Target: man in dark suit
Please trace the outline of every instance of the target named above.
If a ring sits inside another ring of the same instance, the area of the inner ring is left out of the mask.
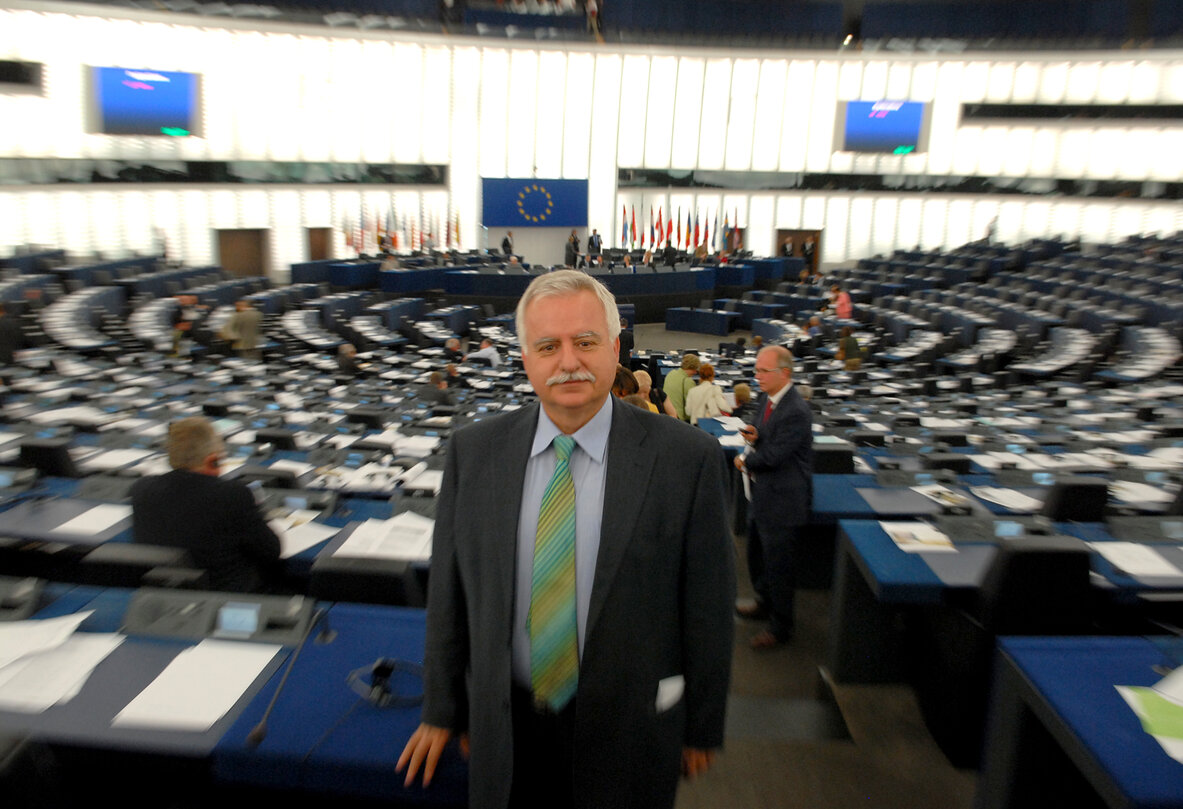
[[[598,262],[598,258],[601,254],[602,250],[602,238],[598,233],[598,229],[593,229],[592,234],[588,237],[587,250],[589,265],[593,262]]]
[[[611,292],[585,273],[561,269],[535,278],[518,304],[517,322],[526,373],[541,403],[480,421],[452,435],[437,512],[429,593],[423,722],[408,742],[397,765],[410,785],[421,767],[426,784],[452,735],[460,735],[462,751],[469,749],[469,806],[478,809],[524,806],[668,809],[674,805],[679,772],[690,778],[706,770],[722,742],[733,633],[734,560],[726,517],[724,463],[718,443],[674,419],[660,418],[609,395],[618,359],[618,313]],[[563,571],[567,578],[542,600],[531,603],[538,583]],[[566,507],[556,506],[553,489],[568,469]],[[548,679],[550,663],[566,663],[562,680]],[[560,552],[547,528],[565,530]],[[560,616],[561,631],[541,636],[543,629]]]
[[[619,355],[619,363],[625,368],[631,370],[631,358],[635,343],[634,332],[628,328],[627,320],[623,316],[620,320],[620,330],[619,338],[620,342]]]
[[[512,231],[508,231],[502,241],[501,246],[502,251],[505,256],[511,256],[513,253],[513,235]]]
[[[419,398],[428,403],[442,405],[456,405],[454,393],[448,388],[448,383],[444,373],[437,371],[430,372],[428,383],[419,390]]]
[[[249,488],[240,482],[219,478],[219,465],[224,453],[223,442],[207,418],[189,417],[173,423],[169,429],[168,454],[171,471],[163,475],[140,478],[131,487],[133,515],[133,538],[136,542],[188,549],[196,566],[209,572],[211,589],[238,592],[266,591],[268,581],[274,577],[280,556],[280,540],[264,519]]]
[[[794,602],[798,533],[808,521],[812,500],[812,417],[808,404],[792,383],[793,354],[782,346],[770,346],[757,353],[755,373],[762,391],[751,423],[740,430],[750,447],[735,459],[736,468],[751,475],[748,529],[748,567],[757,603],[736,607],[742,617],[769,619],[768,627],[753,637],[750,644],[757,649],[770,648],[790,641],[794,628]]]

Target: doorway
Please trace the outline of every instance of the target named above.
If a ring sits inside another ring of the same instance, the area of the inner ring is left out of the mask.
[[[806,258],[806,269],[812,273],[818,269],[820,260],[823,230],[806,230],[778,229],[776,239],[777,255]]]
[[[269,229],[232,229],[234,230],[217,230],[218,263],[223,270],[237,277],[254,277],[259,276],[270,277],[269,254]]]
[[[316,261],[330,258],[330,250],[332,229],[325,227],[306,227],[307,235],[308,261]]]

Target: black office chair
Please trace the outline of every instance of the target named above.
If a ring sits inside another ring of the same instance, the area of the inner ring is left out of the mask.
[[[70,438],[48,438],[46,439],[26,439],[21,442],[18,461],[19,466],[36,469],[40,475],[54,477],[78,478],[83,477],[69,453]]]
[[[1050,488],[1040,511],[1041,515],[1053,521],[1094,522],[1104,521],[1108,497],[1108,481],[1103,478],[1086,476],[1074,476],[1057,480]]]
[[[309,581],[309,594],[317,599],[327,601],[342,601],[412,607],[424,607],[426,603],[427,570],[404,560],[345,557],[337,555],[321,555],[312,565]]]
[[[980,588],[957,603],[920,610],[911,615],[908,638],[911,674],[922,715],[935,740],[954,766],[974,769],[980,761],[997,638],[1004,635],[1073,635],[1090,633],[1093,623],[1089,549],[1082,540],[1063,536],[1025,536],[1002,540]]]
[[[161,569],[190,571],[186,579],[192,582],[200,580],[204,572],[196,570],[189,552],[183,549],[141,543],[107,542],[96,547],[84,556],[74,565],[71,579],[77,583],[108,587],[120,587],[135,588],[148,584],[149,573],[156,573],[149,579],[156,583],[166,578]]]

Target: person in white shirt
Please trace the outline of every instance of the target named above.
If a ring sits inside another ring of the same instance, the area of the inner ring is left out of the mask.
[[[699,381],[697,385],[687,393],[686,398],[685,409],[691,424],[696,425],[698,418],[708,418],[730,414],[730,404],[720,387],[714,383],[714,367],[708,363],[701,364],[698,371]]]
[[[465,355],[464,360],[467,361],[474,358],[483,358],[488,360],[489,364],[493,367],[498,367],[501,361],[500,355],[490,339],[486,338],[481,341],[479,350]]]

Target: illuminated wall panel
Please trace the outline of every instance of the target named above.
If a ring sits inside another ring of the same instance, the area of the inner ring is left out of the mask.
[[[791,110],[772,100],[783,98],[785,92],[788,63],[783,60],[765,60],[760,68],[758,98],[766,101],[755,104],[755,118],[753,135],[751,168],[755,171],[774,171],[778,170],[783,117],[793,115]]]
[[[1015,103],[1035,103],[1039,89],[1040,77],[1042,68],[1040,63],[1027,62],[1016,64],[1011,92],[1011,101]]]
[[[946,223],[948,203],[945,199],[938,197],[932,197],[924,200],[920,243],[924,249],[932,249],[944,246],[946,242]]]
[[[842,262],[848,260],[851,254],[848,249],[848,240],[852,234],[849,221],[849,196],[843,195],[831,197],[826,200],[825,215],[827,238],[822,238],[821,262]]]
[[[838,100],[837,89],[839,65],[831,60],[818,63],[815,71],[811,105],[808,117],[808,134],[806,164],[805,169],[811,171],[825,171],[829,169],[831,155],[833,151],[835,118]]]
[[[448,123],[450,119],[451,67],[452,49],[435,47],[422,49],[422,93],[419,106],[420,139],[418,156],[415,162],[446,164],[452,151],[448,137]],[[386,133],[377,133],[378,143],[385,143]],[[387,145],[385,150],[386,160],[391,159],[391,151]],[[407,122],[396,120],[391,125],[396,127]],[[400,113],[397,107],[392,112],[396,116]]]
[[[1079,63],[1071,66],[1068,71],[1067,90],[1064,100],[1068,103],[1089,103],[1095,100],[1100,76],[1100,65],[1096,63]]]
[[[918,197],[905,195],[900,198],[898,202],[896,217],[896,232],[897,242],[893,247],[909,249],[921,243],[921,233],[923,213],[923,199]]]
[[[812,194],[805,198],[800,229],[811,230],[821,230],[827,227],[826,216],[826,199],[824,195]],[[835,233],[831,236],[840,238],[839,233]]]
[[[623,166],[644,166],[646,144],[645,123],[647,119],[643,99],[654,91],[654,87],[650,82],[650,61],[647,56],[629,55],[624,58],[623,69],[619,91],[621,96],[627,92],[631,95],[635,94],[637,103],[628,107],[628,119],[620,129],[617,150],[617,164]],[[619,101],[614,99],[611,105],[615,108],[619,106]]]
[[[299,102],[291,111],[298,137],[293,133],[292,140],[297,144],[300,159],[307,161],[327,161],[331,159],[332,145],[336,122],[326,111],[330,109],[332,102],[331,82],[327,71],[301,71],[299,77]],[[297,64],[326,64],[331,57],[332,49],[328,40],[322,38],[302,37],[299,41],[299,47],[295,62],[287,67],[294,69]],[[204,104],[207,120],[211,109],[218,105]],[[396,130],[389,135],[394,137]],[[398,106],[392,102],[391,107]]]
[[[966,62],[962,72],[960,90],[960,100],[966,103],[984,101],[986,99],[991,63],[977,61]]]
[[[1050,225],[1053,234],[1071,239],[1077,237],[1080,233],[1081,204],[1071,200],[1062,200],[1053,205],[1051,212]],[[1090,235],[1089,240],[1096,239],[1094,235]]]
[[[1090,150],[1091,132],[1083,129],[1066,129],[1061,133],[1056,171],[1056,176],[1065,177],[1081,177],[1086,176],[1086,169]]]
[[[466,250],[475,246],[477,222],[473,212],[480,209],[480,192],[478,156],[480,152],[480,130],[473,122],[479,120],[479,86],[469,79],[479,71],[480,53],[476,48],[461,48],[454,52],[451,74],[452,86],[451,94],[452,106],[449,115],[452,155],[449,173],[449,187],[453,215],[460,213],[458,245]],[[578,152],[583,159],[580,169],[586,172],[586,147]],[[565,125],[563,138],[565,158],[568,139]],[[588,136],[586,129],[581,133],[585,143]],[[392,193],[392,202],[397,203]]]
[[[678,169],[691,169],[697,166],[700,123],[700,116],[714,114],[716,106],[704,98],[703,89],[705,62],[701,59],[681,58],[678,65],[674,113],[672,117],[671,140],[671,167]]]
[[[838,66],[837,98],[841,100],[854,100],[860,98],[862,92],[864,65],[858,61],[843,61]]]
[[[928,99],[913,95],[912,76],[914,67],[908,63],[894,63],[889,65],[886,86],[883,94],[883,98],[896,99],[923,100]]]
[[[591,141],[592,146],[589,163],[589,224],[605,232],[615,220],[613,211],[616,192],[616,173],[617,165],[614,145],[617,141],[620,116],[622,61],[619,56],[611,54],[599,54],[596,58],[593,101],[595,114],[592,118]]]
[[[583,101],[593,93],[595,60],[590,54],[583,52],[569,53],[567,65],[567,81],[563,109],[563,178],[580,179],[587,177],[592,113],[591,106]],[[465,73],[464,82],[471,75]]]
[[[1174,104],[1183,103],[1183,62],[1177,61],[1168,65],[1164,65],[1162,69],[1162,77],[1160,83],[1160,91],[1158,99],[1161,103],[1169,103]]]
[[[1162,68],[1158,63],[1138,62],[1132,66],[1129,84],[1129,103],[1153,103],[1159,98],[1159,84],[1163,74]]]
[[[1008,61],[993,64],[989,66],[986,91],[986,100],[995,103],[1004,103],[1011,100],[1015,81],[1015,65]]]
[[[894,96],[888,94],[887,81],[889,64],[882,61],[871,61],[866,64],[862,72],[862,81],[858,96],[861,100],[906,99],[907,96]]]
[[[698,167],[704,169],[721,169],[724,163],[727,117],[724,111],[730,108],[731,61],[726,59],[711,59],[706,63],[703,91],[703,111],[699,131]],[[710,114],[709,110],[718,110],[717,114]]]
[[[1043,104],[1051,104],[1063,102],[1067,94],[1069,64],[1065,62],[1044,64],[1037,98],[1037,102]]]
[[[1127,62],[1120,62],[1100,66],[1098,83],[1096,90],[1096,102],[1109,104],[1119,103],[1129,98],[1130,94],[1130,86],[1133,70],[1133,63]]]
[[[945,228],[945,241],[942,246],[948,248],[966,243],[980,237],[974,233],[973,222],[974,200],[959,196],[950,201],[947,208]]]
[[[807,111],[812,108],[815,65],[814,61],[795,60],[790,63],[786,83],[783,107],[784,120],[782,124],[780,146],[780,171],[799,171],[805,168],[810,118]]]
[[[778,229],[802,229],[803,199],[799,194],[791,196],[781,196],[777,198],[776,215],[775,223]]]
[[[1022,202],[1023,211],[1020,221],[1020,228],[1014,232],[1013,238],[1019,241],[1024,241],[1044,235],[1051,235],[1050,227],[1052,212],[1052,203],[1040,201]]]
[[[671,123],[674,119],[676,95],[669,89],[678,85],[678,59],[671,57],[653,58],[648,79],[648,106],[644,117],[630,105],[626,107],[626,116],[622,119],[621,140],[629,139],[640,141],[644,139],[644,162],[634,164],[621,161],[621,165],[643,165],[649,168],[665,168],[670,166],[673,131]]]
[[[505,49],[485,48],[481,50],[480,117],[475,126],[479,133],[480,155],[479,176],[496,178],[508,176],[506,142],[508,131],[507,95],[509,64],[509,54]]]
[[[1034,152],[1035,129],[1028,127],[1016,127],[1006,131],[1001,143],[1000,166],[999,173],[1012,176],[1034,175],[1039,177],[1039,172],[1033,171],[1031,162]],[[985,136],[989,139],[989,133]]]
[[[539,68],[537,90],[540,102],[538,114],[535,121],[535,147],[534,166],[539,177],[562,177],[564,144],[562,136],[563,119],[555,113],[565,109],[566,68],[567,60],[566,55],[560,52],[544,51],[539,56]]]
[[[739,59],[734,62],[731,80],[731,92],[730,107],[726,131],[725,166],[728,170],[746,171],[751,168],[753,133],[755,114],[755,100],[759,77],[759,61],[754,59]]]
[[[1075,235],[1092,242],[1111,242],[1116,240],[1116,234],[1113,229],[1115,223],[1114,218],[1111,214],[1112,209],[1110,204],[1086,204],[1082,206],[1080,218],[1080,229]]]
[[[851,254],[857,257],[864,255],[883,254],[890,254],[897,246],[897,228],[899,200],[896,196],[878,198],[874,200],[873,211],[869,214],[872,218],[871,226],[867,227],[868,239],[869,243],[865,254],[855,252]],[[852,205],[852,222],[858,222],[855,205]]]
[[[538,53],[527,50],[515,50],[511,52],[508,97],[509,112],[506,132],[507,174],[512,177],[530,177],[535,170],[535,143],[538,78]]]
[[[1183,130],[1178,128],[1157,130],[1156,135],[1157,146],[1154,150],[1154,159],[1151,169],[1151,178],[1169,182],[1177,182],[1179,178],[1183,176]]]
[[[757,254],[774,255],[777,249],[774,226],[775,204],[775,198],[769,195],[760,195],[751,197],[748,212],[746,246]]]

